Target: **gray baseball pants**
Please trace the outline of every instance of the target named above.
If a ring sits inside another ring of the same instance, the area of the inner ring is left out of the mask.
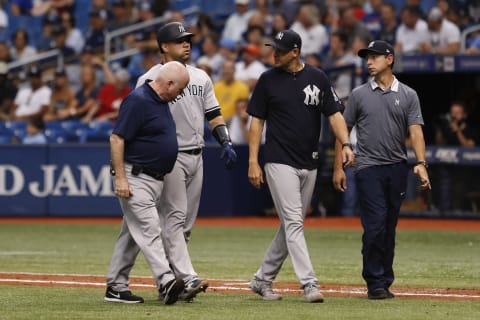
[[[121,230],[116,242],[109,270],[107,276],[107,286],[113,286],[114,290],[121,291],[127,290],[129,283],[128,276],[138,254],[140,249],[141,250],[151,270],[159,290],[176,276],[171,272],[166,256],[161,236],[161,230],[159,216],[157,209],[157,204],[162,193],[163,182],[144,174],[140,174],[136,176],[131,175],[131,166],[126,163],[125,168],[127,178],[133,194],[129,199],[119,198],[120,203],[123,213],[123,220]]]
[[[316,178],[316,170],[297,169],[287,165],[275,163],[266,163],[265,167],[266,179],[271,192],[272,198],[281,222],[280,226],[264,257],[262,264],[255,274],[256,279],[268,282],[273,282],[281,268],[282,265],[289,254],[295,272],[301,284],[302,289],[306,284],[313,283],[318,283],[309,255],[304,233],[304,219],[311,200]]]

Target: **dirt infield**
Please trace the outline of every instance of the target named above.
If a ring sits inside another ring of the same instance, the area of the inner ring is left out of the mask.
[[[101,276],[77,275],[44,274],[32,273],[6,273],[0,272],[0,285],[53,286],[99,288],[105,288],[105,278]],[[480,290],[476,290],[441,288],[399,288],[395,287],[391,290],[400,298],[456,300],[471,300],[480,301]],[[480,220],[455,220],[402,218],[399,222],[398,229],[403,229],[473,231],[480,231]],[[279,225],[277,217],[236,217],[234,218],[201,218],[197,219],[197,225],[210,226],[243,226],[258,227],[270,226],[275,227]],[[0,223],[50,223],[54,224],[73,223],[91,224],[108,223],[120,223],[122,219],[116,218],[1,218]],[[306,228],[342,229],[361,230],[361,224],[358,218],[326,218],[308,217],[305,224]],[[246,281],[232,280],[209,280],[210,284],[208,291],[212,292],[233,293],[247,293],[251,294]],[[341,296],[362,297],[366,295],[365,287],[341,285],[327,285],[322,285],[322,290],[326,296]],[[149,277],[131,277],[131,289],[155,290],[154,280]],[[275,284],[274,288],[282,294],[302,295],[303,291],[298,288],[298,283],[281,282]]]

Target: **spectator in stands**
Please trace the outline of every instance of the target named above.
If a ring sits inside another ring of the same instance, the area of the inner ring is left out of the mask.
[[[8,26],[9,26],[8,22],[8,18],[7,14],[3,8],[3,4],[0,4],[0,42],[3,42],[8,40]]]
[[[44,132],[45,126],[45,124],[42,118],[38,117],[37,118],[33,118],[29,120],[26,128],[26,135],[23,137],[21,142],[24,144],[47,144],[47,139]]]
[[[396,34],[396,40],[394,49],[397,54],[414,54],[420,51],[422,43],[427,42],[429,38],[428,25],[424,20],[420,18],[420,11],[418,6],[405,6],[401,11],[401,23],[398,28]]]
[[[76,26],[76,21],[75,17],[70,11],[65,11],[60,14],[60,18],[62,27],[66,30],[66,46],[73,48],[76,54],[80,54],[85,44],[85,39],[82,33]]]
[[[428,24],[428,32],[429,36],[428,40],[420,45],[420,51],[425,53],[442,54],[453,55],[459,53],[461,37],[459,27],[450,21],[444,18],[441,10],[437,7],[433,7],[430,11],[427,18]]]
[[[196,63],[196,67],[206,72],[209,77],[212,78],[212,67],[210,61],[210,60],[207,56],[203,56],[199,58]]]
[[[270,34],[272,30],[273,17],[272,15],[269,11],[269,6],[268,4],[269,0],[256,0],[255,3],[255,10],[260,14],[262,21],[263,21],[261,25],[264,29],[264,33]]]
[[[125,0],[113,0],[111,3],[112,20],[107,21],[107,29],[112,30],[118,29],[124,27],[131,25],[135,21],[132,21],[133,16],[132,13],[132,2]]]
[[[222,115],[227,122],[229,122],[235,113],[235,105],[238,100],[244,100],[249,98],[250,90],[246,83],[235,78],[235,62],[231,60],[227,60],[223,62],[221,80],[214,83],[214,91],[220,106]]]
[[[67,30],[60,25],[53,27],[52,33],[53,41],[51,45],[50,50],[57,49],[59,50],[63,60],[66,64],[72,62],[76,58],[75,54],[75,50],[66,43],[67,39]],[[47,62],[51,62],[56,63],[57,57],[53,57],[52,59],[47,59]]]
[[[394,4],[390,3],[384,3],[381,7],[381,29],[377,37],[377,40],[382,40],[392,44],[396,44],[396,37],[397,29],[399,25],[399,22],[397,18],[396,8]]]
[[[10,53],[9,46],[6,42],[0,42],[0,62],[8,63],[12,61]]]
[[[37,49],[29,44],[29,36],[25,29],[17,29],[12,36],[12,45],[10,49],[10,54],[13,60],[18,61],[22,61],[29,58],[37,53]]]
[[[438,146],[450,146],[475,147],[478,142],[478,136],[475,128],[470,125],[465,104],[461,101],[453,101],[450,106],[449,113],[437,122],[435,141]],[[469,167],[454,165],[442,165],[438,167],[439,188],[438,192],[439,206],[442,212],[452,209],[457,210],[466,210],[465,195],[474,182]]]
[[[302,56],[303,57],[308,54],[324,53],[328,46],[329,42],[329,36],[325,27],[320,20],[320,14],[317,6],[309,4],[300,6],[295,22],[291,25],[291,29],[299,34],[302,40],[302,47],[300,51]]]
[[[258,79],[262,73],[267,69],[258,59],[259,53],[259,47],[253,44],[248,44],[242,48],[241,53],[241,59],[236,63],[235,68],[235,79],[240,80],[245,82],[249,88],[250,91],[252,91],[256,84]]]
[[[362,21],[366,27],[370,32],[372,39],[378,39],[380,33],[382,29],[382,24],[381,13],[384,2],[383,0],[367,0],[370,7],[370,12],[366,13],[362,20]]]
[[[136,34],[135,39],[135,45],[138,50],[136,54],[131,57],[127,66],[127,69],[131,77],[129,85],[133,88],[135,85],[139,76],[143,74],[156,64],[160,63],[159,51],[156,42],[153,46],[149,38],[149,33],[142,32]]]
[[[93,109],[97,103],[98,87],[96,84],[96,75],[95,71],[94,66],[90,64],[86,64],[81,67],[81,73],[80,77],[81,81],[81,88],[75,93],[75,98],[78,102],[74,112],[72,112],[72,118],[78,120],[82,120],[88,114],[89,110]]]
[[[118,115],[120,105],[124,98],[130,93],[132,89],[129,85],[130,75],[126,69],[120,68],[114,72],[114,83],[107,83],[102,86],[97,97],[98,104],[95,105],[87,114],[83,120],[87,122],[92,120],[95,121],[115,121]]]
[[[222,33],[222,37],[229,38],[233,40],[238,43],[242,40],[242,35],[246,30],[248,25],[248,21],[253,14],[254,10],[249,10],[249,0],[235,0],[235,12],[230,15],[227,19]]]
[[[465,52],[465,54],[480,54],[480,30],[473,33],[473,39],[466,49]]]
[[[238,55],[239,53],[237,49],[238,49],[236,42],[231,39],[227,38],[221,38],[219,42],[219,47],[220,45],[219,51],[222,56],[223,56],[224,60],[237,60]]]
[[[94,52],[98,53],[103,51],[103,47],[105,42],[105,35],[107,31],[106,24],[107,15],[107,11],[103,9],[97,9],[89,11],[89,26],[86,35],[86,40],[85,45],[93,48]]]
[[[6,63],[0,60],[0,121],[7,121],[12,119],[13,112],[14,108],[14,104],[13,102],[17,93],[17,88],[11,81],[8,77],[8,67]]]
[[[263,26],[259,25],[252,25],[247,28],[247,29],[243,36],[243,43],[249,43],[254,44],[259,46],[263,46],[263,39],[265,36],[265,30]]]
[[[272,38],[280,31],[289,29],[290,25],[287,20],[287,17],[283,14],[279,12],[273,14],[272,29],[267,35]]]
[[[354,5],[349,5],[340,11],[340,25],[339,30],[347,35],[347,50],[351,49],[355,38],[360,37],[363,39],[369,39],[368,43],[372,38],[369,31],[360,19],[357,17],[355,12],[356,8]]]
[[[211,17],[206,13],[200,12],[197,18],[197,22],[193,25],[187,28],[189,32],[193,34],[191,38],[191,50],[190,57],[191,61],[196,61],[201,56],[205,54],[202,49],[202,45],[205,38],[208,34],[214,33],[218,33],[215,25]]]
[[[213,82],[214,82],[220,79],[222,71],[222,67],[224,60],[224,56],[220,52],[219,39],[219,35],[215,33],[210,33],[204,37],[204,40],[202,46],[202,50],[204,54],[199,58],[204,57],[208,58],[211,69],[211,75]]]
[[[54,75],[54,79],[53,88],[48,108],[43,116],[43,120],[47,122],[50,121],[55,121],[68,119],[76,114],[76,108],[78,104],[78,100],[75,97],[74,93],[69,86],[69,85],[65,69],[61,68],[56,68]]]
[[[290,25],[294,20],[298,10],[297,6],[298,6],[296,2],[294,2],[287,0],[270,0],[269,3],[269,10],[270,14],[274,15],[279,14],[286,18],[286,26]],[[272,38],[277,32],[288,29],[288,28],[283,29],[279,29],[273,28],[277,30],[272,30]]]
[[[324,68],[332,68],[340,66],[345,64],[344,58],[348,52],[347,49],[347,35],[340,31],[333,31],[330,36],[330,42],[329,49],[325,57],[323,65]]]
[[[248,133],[250,125],[251,120],[251,116],[247,113],[248,99],[238,99],[235,104],[235,113],[231,119],[229,123],[228,128],[233,145],[248,144]],[[266,126],[265,126],[262,133],[261,144],[265,144],[265,138]]]
[[[53,42],[53,38],[52,31],[56,25],[60,24],[59,17],[57,16],[47,15],[43,18],[42,25],[42,32],[40,36],[36,39],[36,47],[39,52],[42,52],[47,51],[50,49]]]
[[[43,83],[42,76],[42,71],[35,65],[30,67],[27,74],[29,81],[29,85],[20,87],[15,97],[14,104],[13,120],[18,121],[26,121],[35,118],[42,117],[50,103],[51,93],[51,89]]]

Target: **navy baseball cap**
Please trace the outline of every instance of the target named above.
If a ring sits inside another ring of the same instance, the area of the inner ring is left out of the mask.
[[[272,42],[265,44],[266,46],[270,46],[281,51],[286,52],[292,50],[296,48],[301,49],[302,41],[299,35],[295,31],[291,30],[285,30],[277,33],[275,37]]]
[[[372,41],[368,44],[367,48],[360,49],[358,52],[358,56],[364,58],[366,57],[368,53],[373,53],[383,55],[387,55],[391,54],[394,55],[394,50],[393,48],[388,42],[380,40],[374,40],[376,41]]]

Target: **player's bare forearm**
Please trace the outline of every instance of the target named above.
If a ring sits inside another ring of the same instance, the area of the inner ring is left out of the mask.
[[[249,162],[248,177],[250,182],[254,187],[259,188],[263,182],[263,174],[258,162],[258,155],[259,149],[261,142],[262,133],[264,124],[264,120],[254,117],[253,117],[250,125],[249,136]]]
[[[425,152],[425,143],[422,126],[418,125],[409,125],[409,131],[412,143],[412,147],[416,157],[417,161],[426,161]],[[418,176],[420,180],[421,187],[425,189],[431,189],[431,185],[428,174],[426,166],[422,165],[418,165],[414,167],[414,174]]]
[[[340,112],[336,112],[328,117],[331,128],[340,144],[340,148],[339,153],[341,153],[341,165],[347,167],[353,166],[354,158],[354,154],[351,146],[347,147],[341,147],[349,142],[349,131],[343,116]]]
[[[110,146],[112,166],[115,171],[116,177],[121,179],[125,178],[124,157],[124,139],[116,134],[112,134],[110,137]]]

